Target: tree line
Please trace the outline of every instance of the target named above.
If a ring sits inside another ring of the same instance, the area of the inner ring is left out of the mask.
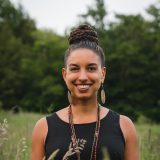
[[[100,40],[100,43],[105,52],[107,72],[105,83],[104,85],[107,97],[106,106],[123,114],[125,114],[131,117],[135,120],[141,115],[145,116],[156,122],[160,122],[160,96],[159,92],[160,88],[159,81],[160,83],[160,2],[150,5],[146,11],[149,17],[147,20],[141,14],[131,15],[116,14],[116,21],[109,23],[107,18],[108,14],[103,0],[95,0],[95,4],[91,7],[88,7],[87,13],[79,15],[79,23],[89,23],[97,29]],[[24,10],[22,6],[16,7],[8,0],[0,0],[0,108],[7,110],[11,109],[15,106],[18,106],[26,111],[39,112],[47,113],[48,112],[55,111],[63,107],[68,103],[67,96],[67,89],[61,75],[61,69],[63,66],[63,56],[68,46],[67,37],[68,36],[67,32],[62,36],[51,30],[43,30],[37,28],[35,22]]]

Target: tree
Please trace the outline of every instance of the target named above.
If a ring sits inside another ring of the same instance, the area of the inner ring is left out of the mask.
[[[58,106],[63,106],[66,100],[65,95],[65,87],[61,74],[61,69],[63,66],[63,57],[66,47],[66,42],[64,38],[64,37],[59,36],[53,32],[48,30],[38,30],[33,34],[35,38],[35,42],[33,46],[32,56],[25,59],[23,63],[24,81],[25,82],[23,87],[26,93],[21,103],[27,108],[27,110],[46,112],[48,112],[48,109],[52,109],[51,110],[55,109],[56,110]],[[30,88],[27,87],[26,84],[30,85]]]
[[[148,22],[149,28],[149,32],[147,40],[148,42],[147,46],[147,50],[146,52],[148,53],[149,63],[147,71],[151,74],[148,75],[149,84],[148,88],[150,88],[150,92],[149,93],[151,97],[147,96],[150,98],[151,103],[148,109],[149,110],[145,110],[145,114],[150,118],[155,120],[154,121],[160,122],[160,116],[159,118],[160,110],[160,95],[159,93],[160,87],[159,83],[160,79],[160,53],[159,55],[160,49],[160,8],[160,1],[158,1],[155,5],[151,5],[147,10],[147,13],[151,16],[151,20],[149,21]]]
[[[105,26],[105,18],[107,13],[105,9],[105,7],[104,0],[95,0],[95,4],[94,8],[92,5],[92,7],[88,7],[88,10],[86,14],[81,14],[80,17],[85,21],[83,22],[90,23],[94,26],[99,30],[104,30]],[[88,20],[91,18],[91,21]]]
[[[8,109],[19,103],[19,98],[20,100],[24,92],[21,90],[21,86],[23,82],[21,81],[21,77],[23,73],[21,71],[21,64],[23,57],[31,53],[31,46],[30,46],[33,42],[32,32],[35,30],[34,20],[33,22],[27,15],[23,13],[21,8],[16,9],[13,5],[9,0],[0,0],[0,58],[1,56],[0,65],[0,88],[1,92],[0,96],[0,100],[3,108]]]

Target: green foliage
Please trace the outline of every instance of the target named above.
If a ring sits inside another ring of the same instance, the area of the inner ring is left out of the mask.
[[[26,64],[23,69],[27,74],[25,75],[24,80],[31,76],[32,78],[32,88],[27,91],[27,94],[24,100],[31,99],[30,104],[26,104],[26,108],[30,106],[30,110],[45,112],[48,110],[46,106],[54,105],[55,106],[63,105],[64,102],[60,100],[64,95],[64,88],[65,88],[61,74],[61,69],[63,66],[63,56],[65,51],[66,45],[65,38],[61,37],[50,31],[41,31],[37,30],[34,34],[35,40],[35,42],[33,46],[33,54],[28,59],[26,62],[29,62],[29,64]],[[34,95],[30,94],[33,90],[35,91]],[[30,78],[29,78],[27,83],[30,83]],[[31,62],[31,58],[35,60]],[[25,89],[29,89],[25,86],[24,87]],[[35,101],[33,101],[33,98],[35,98]],[[23,106],[23,102],[22,100],[22,104]],[[61,103],[57,102],[62,102],[62,105]],[[34,108],[31,107],[34,106]]]
[[[1,59],[0,64],[0,89],[2,93],[0,94],[0,98],[2,102],[2,106],[3,108],[5,104],[6,109],[11,107],[17,104],[23,93],[21,89],[22,82],[21,75],[22,77],[21,68],[21,62],[23,58],[26,54],[30,53],[31,47],[30,45],[33,40],[32,35],[31,37],[31,32],[35,30],[35,26],[33,20],[29,19],[27,15],[22,12],[22,8],[17,9],[11,4],[9,0],[1,0],[0,3],[0,20],[1,18],[0,25],[0,55]]]
[[[103,30],[105,27],[105,18],[107,13],[105,9],[105,5],[104,0],[95,0],[95,5],[91,7],[88,7],[88,10],[86,14],[83,14],[79,15],[83,20],[86,23],[93,23],[94,26],[99,30],[99,29]],[[91,21],[88,20],[92,19],[91,20]]]
[[[160,53],[160,8],[159,1],[154,5],[148,6],[147,13],[152,17],[148,20],[144,19],[141,15],[124,15],[116,14],[117,21],[108,23],[106,20],[107,12],[105,8],[104,0],[95,0],[94,6],[88,7],[88,11],[84,14],[80,15],[81,21],[94,25],[99,35],[101,45],[105,52],[106,57],[107,75],[104,87],[108,96],[106,104],[108,107],[128,116],[135,120],[142,114],[146,117],[156,122],[160,122],[159,113],[160,115],[160,101],[159,96],[160,84]],[[65,37],[61,36],[50,30],[40,30],[36,28],[35,23],[24,11],[22,6],[16,7],[8,0],[0,0],[0,92],[0,107],[4,109],[10,109],[14,106],[20,106],[23,110],[41,112],[51,112],[60,109],[67,104],[66,87],[62,78],[61,69],[63,66],[63,59],[64,53],[67,48],[67,42]]]
[[[61,97],[63,97],[64,91],[64,85],[63,80],[61,76],[61,69],[63,66],[63,55],[65,51],[66,47],[66,42],[64,38],[55,34],[51,31],[41,31],[36,28],[33,20],[24,12],[22,7],[16,8],[11,3],[9,0],[3,0],[5,1],[0,1],[1,5],[0,10],[0,17],[1,21],[0,30],[0,55],[1,59],[0,64],[0,76],[2,77],[0,80],[0,88],[1,92],[0,97],[1,103],[3,108],[7,109],[11,109],[13,106],[18,105],[24,109],[22,110],[47,112],[47,107],[54,103],[54,106],[63,105],[64,101],[61,101]],[[58,101],[63,102],[58,104]]]

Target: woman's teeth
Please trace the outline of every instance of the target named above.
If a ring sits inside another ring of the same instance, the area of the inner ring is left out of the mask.
[[[89,85],[77,85],[79,89],[88,89],[89,87]]]

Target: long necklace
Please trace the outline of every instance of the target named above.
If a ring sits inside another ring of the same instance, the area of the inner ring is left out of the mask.
[[[91,153],[90,160],[96,160],[97,146],[99,134],[100,126],[100,105],[98,105],[97,112],[97,117],[95,130],[93,142],[92,147]],[[69,119],[69,123],[71,128],[71,132],[72,136],[71,136],[73,148],[75,151],[77,155],[77,159],[80,160],[80,152],[78,148],[78,146],[75,130],[73,120],[73,115],[71,107],[71,105],[69,105],[68,115]]]

